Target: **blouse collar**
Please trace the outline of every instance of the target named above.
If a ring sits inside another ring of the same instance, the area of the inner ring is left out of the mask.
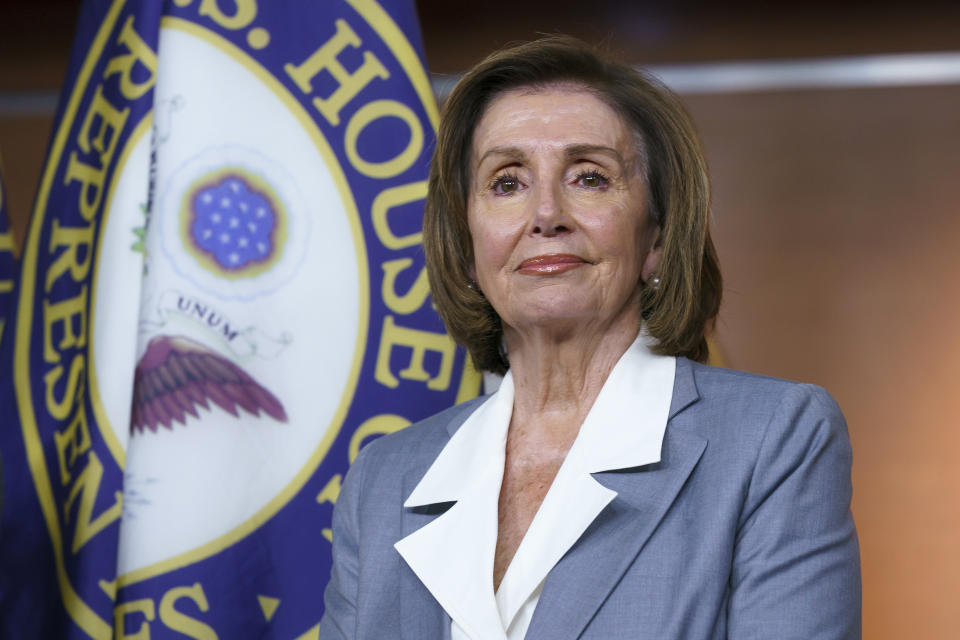
[[[575,442],[582,469],[589,473],[636,467],[658,462],[672,398],[676,361],[674,357],[656,355],[650,349],[655,340],[642,332],[617,362],[587,415]],[[405,508],[458,501],[492,465],[493,459],[502,457],[513,406],[514,388],[512,373],[508,371],[497,392],[490,396],[459,428],[404,503]],[[497,472],[502,475],[502,463]]]

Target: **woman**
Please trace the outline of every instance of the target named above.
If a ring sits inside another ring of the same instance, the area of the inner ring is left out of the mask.
[[[705,163],[689,118],[672,94],[647,76],[598,57],[576,42],[554,37],[495,53],[464,77],[448,100],[438,134],[424,224],[424,243],[435,302],[452,336],[467,347],[479,369],[506,374],[498,393],[456,407],[368,446],[357,459],[343,485],[334,516],[334,562],[321,638],[543,638],[859,638],[860,590],[857,541],[850,511],[850,447],[843,418],[829,395],[816,387],[707,367],[704,328],[717,314],[722,282],[708,228],[709,196]]]

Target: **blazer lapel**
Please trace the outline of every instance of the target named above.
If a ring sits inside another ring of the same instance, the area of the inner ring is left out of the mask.
[[[399,609],[401,613],[399,635],[402,640],[420,640],[427,638],[450,640],[451,630],[451,619],[405,561],[400,559]],[[424,476],[449,439],[469,416],[481,400],[475,400],[465,404],[436,437],[424,442],[417,460],[403,476],[401,496],[408,497]],[[425,526],[444,513],[453,503],[447,502],[411,508],[401,506],[401,539]]]
[[[692,404],[699,400],[699,395],[694,376],[692,363],[688,359],[678,357],[676,360],[676,366],[674,382],[674,387],[669,414],[669,418],[671,419]]]
[[[400,596],[401,625],[400,634],[401,640],[421,640],[425,638],[435,638],[450,640],[451,628],[451,619],[408,565],[401,560]],[[425,526],[447,510],[453,503],[445,503],[416,508],[402,508],[403,512],[401,523],[402,533],[404,537]],[[404,477],[402,495],[409,495],[429,468],[428,464],[408,472]]]
[[[594,474],[594,478],[602,485],[617,492],[617,495],[549,574],[528,631],[527,638],[558,640],[578,638],[639,553],[673,503],[703,454],[707,441],[697,435],[678,429],[671,429],[668,422],[660,462],[632,469]],[[674,394],[670,414],[671,418],[697,400],[698,396],[689,363],[678,358]]]
[[[404,475],[401,488],[406,500],[402,507],[401,538],[394,546],[403,559],[400,595],[401,617],[401,637],[419,640],[423,638],[449,638],[451,631],[451,611],[460,626],[471,631],[477,637],[495,637],[489,630],[502,630],[492,589],[492,545],[489,554],[489,571],[482,567],[486,554],[476,548],[478,540],[495,539],[496,523],[496,495],[490,496],[492,517],[488,517],[483,504],[476,503],[486,495],[482,490],[478,495],[476,485],[500,484],[495,457],[500,456],[499,469],[502,469],[502,445],[487,441],[476,427],[484,424],[468,422],[479,402],[467,407],[447,425],[446,437],[430,443],[426,464],[418,464]],[[477,534],[486,528],[494,529],[490,535]],[[484,578],[490,583],[488,591],[483,589]],[[467,424],[473,424],[475,428],[459,430]]]

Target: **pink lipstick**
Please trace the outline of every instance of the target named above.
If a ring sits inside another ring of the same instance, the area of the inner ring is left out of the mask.
[[[533,275],[548,275],[562,273],[580,267],[587,263],[584,259],[578,256],[570,254],[549,254],[531,257],[525,260],[518,266],[517,271],[524,274]]]

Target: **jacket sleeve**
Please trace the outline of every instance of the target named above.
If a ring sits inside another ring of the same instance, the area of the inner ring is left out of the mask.
[[[356,638],[357,621],[357,602],[359,579],[359,519],[360,495],[363,481],[366,447],[360,452],[346,475],[334,508],[332,523],[332,565],[331,576],[324,593],[324,611],[319,627],[319,640],[343,640]]]
[[[728,604],[728,636],[729,640],[777,639],[816,640],[858,639],[861,635],[861,589],[858,541],[850,508],[852,452],[844,418],[835,402],[823,389],[809,385],[794,385],[773,415],[763,435],[740,520],[734,552],[730,598]]]

